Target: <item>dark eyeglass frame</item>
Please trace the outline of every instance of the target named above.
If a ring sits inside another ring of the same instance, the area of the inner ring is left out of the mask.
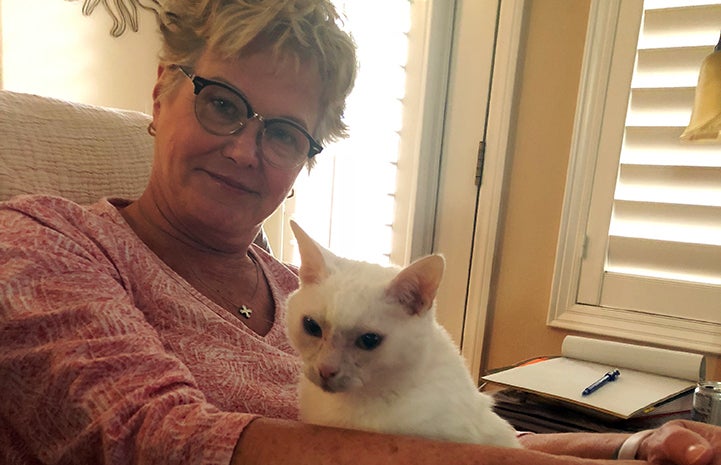
[[[195,108],[196,119],[205,130],[214,135],[223,136],[235,135],[245,127],[248,121],[255,118],[263,124],[263,131],[271,124],[275,122],[282,122],[290,125],[297,129],[308,139],[309,145],[309,150],[307,156],[310,159],[322,151],[323,147],[310,135],[304,127],[292,120],[284,118],[266,118],[254,111],[250,103],[244,95],[237,89],[225,83],[201,77],[189,71],[184,66],[178,65],[172,65],[181,71],[192,83],[194,87],[194,95],[197,97],[202,90],[208,86],[218,86],[223,88],[237,96],[247,106],[247,114],[245,120],[238,120],[238,127],[228,133],[221,133],[214,131],[206,126],[201,118],[198,117],[197,105]],[[196,97],[196,106],[198,101]]]

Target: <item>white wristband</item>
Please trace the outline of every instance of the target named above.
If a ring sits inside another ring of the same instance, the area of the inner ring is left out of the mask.
[[[641,442],[648,436],[653,433],[654,430],[643,430],[635,433],[626,439],[619,449],[616,456],[616,460],[635,460]]]

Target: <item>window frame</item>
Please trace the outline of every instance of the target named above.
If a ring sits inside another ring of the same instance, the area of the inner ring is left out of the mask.
[[[608,230],[611,214],[613,191],[618,168],[629,91],[643,6],[643,0],[592,0],[571,151],[547,324],[553,327],[670,346],[710,353],[721,353],[721,325],[675,316],[620,309],[602,305],[600,292],[606,244],[589,244],[587,230]],[[602,273],[594,276],[581,275],[582,260],[596,260],[594,268]],[[610,189],[610,194],[604,196],[594,195],[596,189]],[[602,215],[589,215],[591,209],[602,210]],[[589,252],[590,249],[603,250],[602,254]]]

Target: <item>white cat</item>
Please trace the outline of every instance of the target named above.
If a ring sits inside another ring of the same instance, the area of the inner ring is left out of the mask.
[[[416,261],[402,270],[338,257],[318,245],[295,223],[291,222],[301,255],[300,288],[289,297],[287,326],[290,339],[303,360],[303,374],[299,383],[300,413],[302,421],[315,424],[389,433],[415,435],[438,439],[512,447],[520,447],[512,427],[492,411],[492,398],[478,391],[458,350],[447,332],[436,322],[434,300],[443,273],[444,259],[439,255],[431,255]]]

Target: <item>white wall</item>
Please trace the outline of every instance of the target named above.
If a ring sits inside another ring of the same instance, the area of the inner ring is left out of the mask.
[[[3,88],[14,91],[39,94],[84,103],[136,110],[148,113],[152,110],[151,94],[157,71],[157,55],[160,43],[153,13],[140,9],[140,32],[127,31],[121,38],[113,38],[109,33],[113,22],[100,4],[89,18],[82,14],[82,1],[48,0],[0,0],[2,11],[2,54]],[[98,49],[103,50],[103,54],[96,54]]]

